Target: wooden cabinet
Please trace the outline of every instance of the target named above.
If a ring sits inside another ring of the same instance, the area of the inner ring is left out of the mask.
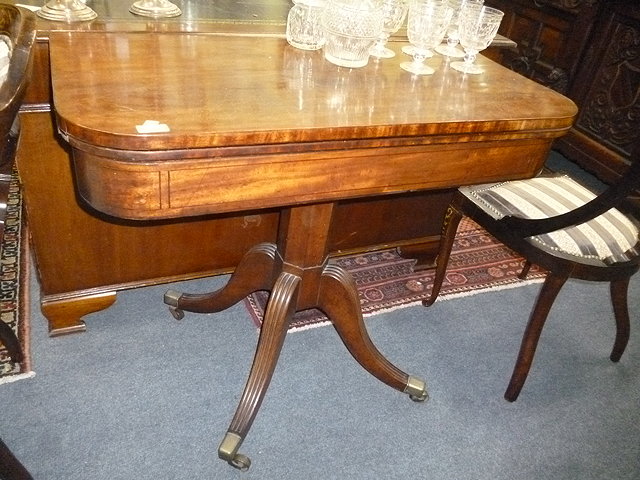
[[[633,146],[640,142],[640,26],[640,3],[635,0],[488,0],[486,3],[501,9],[506,13],[499,32],[515,41],[519,47],[503,54],[502,63],[528,77],[567,95],[578,104],[580,111],[574,127],[569,134],[556,142],[555,149],[607,182],[612,181],[627,166]]]

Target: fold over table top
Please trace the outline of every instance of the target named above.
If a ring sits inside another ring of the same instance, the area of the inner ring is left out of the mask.
[[[297,50],[278,38],[197,34],[181,34],[52,32],[50,39],[52,77],[55,107],[61,131],[80,140],[105,147],[143,150],[326,141],[343,139],[499,132],[506,134],[530,130],[566,130],[571,124],[577,108],[570,100],[482,57],[478,60],[487,71],[480,76],[466,76],[448,67],[439,56],[427,62],[438,69],[433,76],[417,77],[399,68],[399,63],[410,58],[401,53],[389,60],[373,61],[362,69],[346,69],[327,62],[320,51],[308,52]],[[170,132],[142,135],[135,128],[147,120],[153,120],[168,125]],[[399,51],[401,44],[395,43],[391,46]]]
[[[228,34],[51,32],[50,39],[51,68],[55,110],[60,132],[73,145],[81,195],[97,208],[115,215],[136,218],[192,215],[399,192],[415,189],[442,188],[491,180],[532,176],[541,167],[551,142],[570,128],[577,110],[572,101],[481,56],[478,61],[485,69],[484,75],[464,75],[450,68],[440,55],[427,61],[437,69],[435,75],[418,77],[401,69],[399,63],[410,58],[400,52],[401,43],[391,43],[397,57],[378,61],[372,59],[366,67],[348,70],[325,61],[321,51],[307,52],[290,47],[283,38]],[[147,121],[159,122],[165,131],[146,133],[138,130]]]

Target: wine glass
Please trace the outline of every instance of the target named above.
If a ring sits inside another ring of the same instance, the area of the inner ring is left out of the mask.
[[[391,34],[396,33],[402,25],[407,15],[408,8],[408,0],[383,0],[382,4],[383,14],[383,26],[382,31],[375,44],[369,52],[371,56],[382,58],[391,58],[395,56],[395,52],[385,46]]]
[[[431,50],[442,42],[453,12],[445,0],[413,0],[409,7],[407,33],[409,41],[414,48],[413,62],[403,62],[399,65],[405,70],[418,75],[424,75],[433,74],[436,70],[424,64],[424,60],[431,54]]]
[[[485,6],[478,9],[472,8],[461,12],[459,26],[460,42],[465,51],[464,61],[452,62],[451,67],[461,72],[469,74],[479,74],[483,72],[482,68],[474,63],[478,53],[488,47],[496,35],[504,14],[503,12],[497,9]]]
[[[452,18],[446,33],[447,40],[445,44],[440,45],[434,50],[438,53],[442,55],[454,58],[460,58],[464,57],[464,51],[458,47],[459,41],[459,19],[461,11],[467,8],[478,8],[482,7],[484,0],[449,0],[449,5],[454,11]]]

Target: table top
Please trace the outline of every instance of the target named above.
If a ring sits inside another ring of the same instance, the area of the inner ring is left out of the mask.
[[[370,61],[365,68],[351,69],[335,66],[324,59],[321,51],[307,52],[293,48],[282,38],[243,35],[51,32],[50,53],[54,105],[59,129],[73,147],[79,191],[93,206],[110,214],[130,218],[160,218],[244,210],[434,188],[448,188],[475,182],[533,176],[542,165],[552,141],[570,128],[577,110],[572,101],[483,57],[478,60],[486,72],[480,75],[465,75],[451,68],[440,55],[427,61],[438,70],[432,76],[416,76],[401,69],[400,62],[410,58],[400,52],[401,43],[395,44],[396,58]],[[157,122],[167,130],[146,134],[138,129],[148,121]]]
[[[290,47],[282,38],[236,35],[129,33],[52,32],[50,38],[51,69],[55,108],[61,132],[78,140],[103,147],[116,149],[147,150],[319,142],[364,138],[431,137],[451,135],[459,139],[465,135],[500,134],[502,139],[519,137],[528,131],[564,131],[570,127],[577,109],[570,100],[483,57],[477,60],[486,69],[483,75],[464,75],[452,69],[443,57],[437,56],[427,62],[437,69],[433,76],[415,76],[401,69],[399,63],[410,58],[400,52],[401,42],[390,45],[398,52],[394,59],[371,60],[365,68],[351,69],[335,66],[324,59],[321,51],[307,52]],[[149,120],[167,125],[169,132],[141,134],[136,128]]]

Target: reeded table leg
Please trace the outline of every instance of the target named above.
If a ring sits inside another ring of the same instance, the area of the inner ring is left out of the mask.
[[[169,290],[165,293],[164,302],[168,305],[173,316],[177,319],[181,319],[185,316],[183,310],[200,313],[209,313],[218,312],[230,307],[257,290],[270,290],[274,283],[281,266],[282,261],[278,254],[276,245],[268,243],[263,243],[255,246],[245,254],[226,285],[216,291],[204,294],[187,294]]]
[[[318,306],[332,321],[335,329],[351,354],[363,368],[384,383],[398,390],[408,394],[413,401],[425,401],[428,397],[425,382],[415,377],[406,374],[389,362],[377,349],[369,337],[363,320],[360,303],[355,282],[350,274],[337,265],[328,264],[322,273]]]
[[[242,470],[249,469],[251,459],[237,452],[250,428],[260,407],[273,374],[286,334],[289,322],[295,311],[298,289],[301,278],[283,271],[277,280],[270,297],[261,330],[252,367],[241,399],[228,431],[220,445],[218,452],[220,458],[226,461],[231,465]]]

